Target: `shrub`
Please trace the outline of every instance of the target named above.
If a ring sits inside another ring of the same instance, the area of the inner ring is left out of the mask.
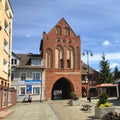
[[[107,93],[102,93],[99,98],[98,106],[101,106],[99,105],[103,104],[107,103],[108,96]]]
[[[112,104],[108,102],[108,97],[107,93],[102,93],[99,98],[99,101],[97,101],[96,106],[101,107],[108,107],[112,106]]]
[[[79,98],[73,91],[71,94],[71,99],[74,100],[78,100]]]

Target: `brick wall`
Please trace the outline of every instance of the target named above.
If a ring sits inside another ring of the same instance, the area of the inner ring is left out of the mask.
[[[66,78],[66,80],[68,80],[73,88],[71,86],[71,92],[75,92],[81,97],[82,92],[80,91],[82,90],[81,85],[81,67],[80,48],[81,50],[80,36],[76,36],[76,35],[70,27],[64,18],[62,18],[51,30],[47,35],[44,31],[43,35],[42,48],[41,46],[44,60],[46,61],[46,49],[50,48],[52,52],[52,68],[50,69],[46,68],[45,73],[45,98],[47,99],[51,99],[53,84],[54,86],[55,82],[61,78]],[[64,52],[64,67],[61,69],[55,69],[55,50],[58,45],[62,47]],[[67,66],[67,50],[70,46],[71,47],[74,49],[74,68],[72,69],[68,69]],[[64,28],[66,28],[66,27],[70,29],[70,35],[68,36],[64,35]],[[59,26],[60,26],[62,31],[60,35],[56,34],[56,27]],[[60,38],[60,42],[56,41],[57,38]],[[64,38],[65,42],[62,41]],[[73,42],[68,42],[70,40]]]

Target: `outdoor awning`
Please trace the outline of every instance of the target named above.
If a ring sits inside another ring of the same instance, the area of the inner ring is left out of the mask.
[[[118,84],[108,83],[103,83],[105,84],[99,84],[95,86],[97,87],[111,87],[118,86]]]

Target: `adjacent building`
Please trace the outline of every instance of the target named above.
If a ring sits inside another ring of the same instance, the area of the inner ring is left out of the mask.
[[[44,100],[44,90],[45,80],[45,76],[43,60],[41,56],[42,55],[36,54],[31,54],[33,53],[25,54],[16,54],[12,52],[12,67],[11,82],[11,86],[15,88],[17,91],[17,101],[23,101],[24,97],[30,95],[32,96],[32,100],[34,101],[39,100]]]
[[[9,0],[0,0],[0,110],[12,105],[15,104],[15,97],[12,97],[16,94],[14,90],[12,89],[10,89],[10,84],[11,84],[10,80],[11,66],[11,58],[12,42],[12,25],[13,15],[13,11],[11,6]]]
[[[98,84],[99,76],[99,72],[95,70],[89,66],[82,62],[82,97],[87,97],[89,93],[91,97],[94,97],[98,95],[97,89],[96,88],[96,84]],[[88,68],[89,70],[89,76],[88,73]]]

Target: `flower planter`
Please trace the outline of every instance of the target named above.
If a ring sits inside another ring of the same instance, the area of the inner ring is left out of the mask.
[[[104,108],[99,107],[95,107],[95,116],[97,119],[101,119],[102,118],[107,114],[110,112],[113,112],[114,114],[115,108],[113,107],[102,107]]]
[[[74,106],[79,106],[80,105],[80,101],[78,100],[71,100],[71,105]]]

